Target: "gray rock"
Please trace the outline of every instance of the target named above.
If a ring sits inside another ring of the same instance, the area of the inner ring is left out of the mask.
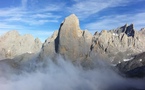
[[[83,31],[80,29],[79,25],[79,21],[77,17],[73,14],[69,16],[65,18],[65,19],[61,25],[60,26],[58,33],[58,35],[56,34],[51,37],[52,38],[47,39],[45,43],[43,45],[41,55],[40,55],[41,57],[46,56],[55,56],[56,53],[62,55],[64,58],[69,59],[73,61],[79,60],[83,60],[84,58],[88,57],[88,55],[89,53],[92,40],[92,36],[87,30]]]
[[[11,59],[15,57],[16,56],[18,56],[25,53],[35,53],[39,52],[42,46],[42,44],[40,40],[38,38],[34,39],[33,36],[32,36],[28,34],[22,36],[16,31],[10,31],[0,37],[0,60],[5,59],[9,59],[7,58]]]
[[[145,52],[141,53],[137,55],[135,55],[133,59],[125,62],[122,62],[118,64],[117,65],[116,67],[122,72],[126,74],[127,76],[132,77],[145,77]]]
[[[77,17],[73,14],[69,16],[68,16],[61,25],[59,31],[57,38],[55,41],[56,41],[56,46],[55,50],[56,48],[56,53],[58,53],[64,56],[64,57],[72,60],[75,61],[79,59],[82,60],[86,58],[89,52],[89,48],[91,44],[92,35],[88,32],[86,31],[82,31],[79,26],[79,21]]]
[[[132,24],[128,26],[126,23],[125,25],[114,30],[113,31],[113,32],[118,34],[125,33],[129,38],[130,36],[134,37],[135,32],[134,25]]]
[[[41,58],[46,57],[51,57],[51,58],[55,57],[55,55],[59,54],[63,56],[65,58],[73,60],[71,61],[82,60],[87,59],[94,55],[98,56],[101,58],[109,58],[112,63],[117,63],[122,62],[124,58],[129,58],[134,55],[145,51],[145,38],[144,29],[137,31],[134,29],[134,25],[132,24],[128,26],[127,24],[123,26],[113,30],[107,31],[108,30],[104,30],[100,33],[96,32],[93,37],[87,30],[83,31],[80,29],[79,25],[79,21],[77,17],[73,14],[69,16],[65,18],[65,19],[60,26],[59,31],[56,31],[52,36],[52,37],[47,39],[43,45],[40,55]]]
[[[93,37],[93,41],[91,47],[92,52],[94,53],[98,53],[105,54],[109,57],[111,61],[118,63],[119,61],[123,61],[123,59],[132,55],[138,54],[145,51],[145,38],[144,29],[143,29],[140,31],[136,31],[134,28],[133,24],[132,24],[128,26],[127,25],[127,24],[119,28],[112,30],[109,31],[105,30],[104,30],[100,33],[95,34]],[[127,55],[123,56],[119,56],[119,58],[116,57],[118,57],[117,54],[120,53],[124,53]]]
[[[40,54],[40,57],[42,60],[49,57],[50,58],[51,58],[55,57],[56,54],[55,49],[55,40],[58,35],[58,31],[55,31],[51,37],[45,40],[45,41],[42,46]]]

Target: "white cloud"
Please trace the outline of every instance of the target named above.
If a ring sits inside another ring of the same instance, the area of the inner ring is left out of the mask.
[[[19,25],[15,25],[4,23],[0,22],[0,29],[14,29],[19,28],[23,28],[23,27]]]
[[[24,11],[20,8],[16,7],[13,8],[6,8],[0,9],[0,13],[1,11],[0,16],[0,17],[4,17],[17,16],[23,16],[21,15],[25,13],[21,11]]]
[[[50,4],[46,6],[44,6],[44,8],[39,10],[39,12],[43,12],[52,11],[58,11],[62,10],[62,9],[64,5],[60,3],[58,4],[60,5],[56,5],[59,3],[52,5]]]
[[[18,23],[18,22],[27,24],[32,25],[40,25],[50,22],[58,22],[58,19],[62,17],[58,15],[53,15],[55,14],[51,12],[54,11],[59,10],[61,6],[57,5],[51,5],[51,4],[47,6],[42,7],[44,8],[38,8],[37,6],[37,10],[33,9],[35,10],[30,10],[27,8],[28,0],[21,0],[21,6],[17,7],[5,8],[0,8],[0,19],[1,19],[0,21],[4,23],[8,23],[11,22],[16,23],[14,22]],[[2,26],[1,27],[2,29]]]
[[[57,57],[56,55],[55,60],[55,62],[47,57],[45,59],[41,59],[37,58],[39,56],[35,56],[34,58],[33,56],[33,60],[29,60],[22,63],[21,68],[16,70],[10,67],[9,68],[7,64],[1,62],[0,69],[1,67],[0,74],[0,86],[1,90],[125,90],[129,88],[144,90],[145,88],[145,78],[130,78],[124,77],[119,73],[112,68],[103,60],[101,60],[96,57],[93,61],[97,66],[92,69],[85,69],[80,65],[76,65],[72,64],[70,60],[64,60],[61,56]],[[38,60],[42,61],[43,62],[38,62]],[[21,70],[21,72],[18,71]],[[19,74],[16,73],[18,72]]]
[[[82,19],[83,17],[83,19],[93,14],[97,13],[102,10],[106,8],[118,6],[125,5],[127,4],[124,4],[130,2],[126,0],[82,0],[84,1],[80,0],[73,0],[76,2],[73,6],[68,8],[71,13],[74,13],[78,15],[78,17]]]
[[[117,28],[119,26],[125,25],[126,23],[131,24],[132,22],[135,26],[135,29],[139,30],[144,27],[145,27],[145,22],[144,24],[145,20],[145,13],[136,13],[138,14],[133,14],[119,15],[118,16],[114,15],[110,16],[102,17],[102,19],[98,21],[90,23],[85,25],[85,29],[86,28],[94,33],[96,31],[100,31],[104,29],[108,30]]]
[[[29,19],[31,20],[21,20],[21,21],[29,24],[30,25],[42,25],[48,22],[59,22],[56,20],[45,20],[41,19],[37,20]]]
[[[44,14],[39,13],[31,16],[33,17],[31,18],[56,18],[54,19],[58,18],[57,19],[61,17],[62,16],[51,14],[53,13],[42,13]]]

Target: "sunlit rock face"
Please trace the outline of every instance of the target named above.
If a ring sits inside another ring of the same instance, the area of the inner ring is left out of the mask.
[[[137,31],[134,29],[134,25],[132,24],[128,26],[127,24],[123,26],[116,29],[107,31],[108,30],[103,30],[102,32],[98,33],[96,32],[93,37],[93,40],[91,48],[93,52],[94,54],[94,52],[101,53],[108,56],[113,62],[114,63],[118,63],[118,60],[122,61],[124,57],[125,58],[130,58],[132,55],[137,54],[138,54],[145,51],[145,34],[143,33],[144,31],[143,29],[139,31]]]
[[[40,58],[43,60],[44,58],[48,57],[52,58],[56,56],[55,47],[55,40],[58,35],[58,31],[55,31],[51,37],[46,39],[42,46],[41,51],[39,57]]]
[[[35,40],[33,36],[28,34],[21,36],[18,32],[14,30],[15,31],[10,31],[0,37],[0,57],[1,61],[3,59],[9,59],[7,58],[11,59],[15,57],[16,56],[26,53],[36,53],[40,51],[42,44],[40,40],[37,37]]]
[[[145,32],[144,28],[139,31],[136,31],[133,24],[129,25],[125,24],[125,25],[112,30],[102,30],[100,33],[96,32],[93,36],[86,30],[81,30],[79,25],[79,21],[76,15],[72,14],[64,19],[64,20],[61,24],[58,31],[55,31],[53,35],[45,41],[45,42],[42,46],[41,53],[40,51],[40,56],[41,58],[46,57],[48,56],[52,58],[56,56],[58,54],[62,55],[65,59],[68,59],[72,61],[87,60],[89,60],[93,58],[91,57],[97,56],[101,58],[105,58],[110,59],[107,61],[110,61],[115,64],[116,64],[123,61],[125,59],[129,59],[133,56],[137,54],[141,53],[145,51]]]
[[[62,55],[64,58],[69,59],[73,61],[86,59],[87,58],[89,54],[90,48],[92,37],[92,36],[87,30],[83,31],[80,29],[79,25],[79,21],[77,17],[75,17],[77,16],[73,14],[65,18],[65,20],[63,22],[60,26],[58,33],[53,35],[50,39],[45,40],[47,41],[43,44],[44,47],[42,49],[42,53],[45,52],[47,52],[43,54],[54,53],[56,53]],[[51,51],[50,48],[50,47],[52,47]],[[47,49],[44,49],[45,48]]]

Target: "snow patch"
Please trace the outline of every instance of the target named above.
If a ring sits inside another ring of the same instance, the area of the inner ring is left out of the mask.
[[[124,62],[132,60],[134,57],[129,58],[131,59],[123,59]]]
[[[140,62],[142,62],[142,59],[139,59]]]
[[[113,36],[120,36],[116,33],[113,33]]]

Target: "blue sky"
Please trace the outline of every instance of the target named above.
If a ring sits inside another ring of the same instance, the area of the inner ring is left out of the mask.
[[[31,34],[35,37],[39,37],[43,42],[46,38],[50,37],[55,30],[58,30],[60,24],[66,16],[67,16],[73,13],[77,15],[80,20],[80,25],[82,30],[86,30],[85,29],[89,30],[92,34],[96,31],[100,31],[104,29],[108,30],[116,28],[123,25],[127,23],[129,24],[133,23],[135,25],[135,29],[139,30],[144,27],[145,27],[145,0],[1,0],[0,3],[0,34],[2,34],[10,30],[17,30],[22,34],[27,34],[27,33]]]

